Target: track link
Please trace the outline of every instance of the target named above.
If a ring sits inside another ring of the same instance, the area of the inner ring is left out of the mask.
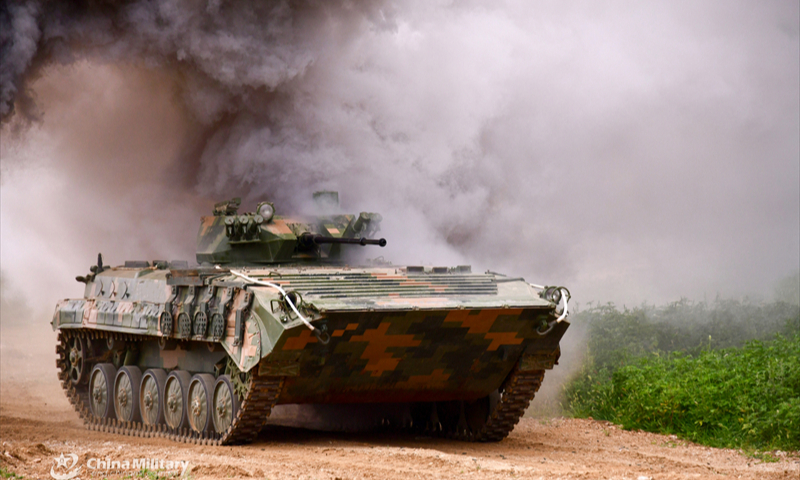
[[[467,432],[459,432],[459,438],[464,435],[468,436],[467,440],[486,442],[495,442],[503,439],[510,434],[526,411],[541,385],[545,373],[544,369],[530,372],[519,372],[516,366],[502,388],[502,397],[492,412],[486,424],[480,431],[474,434]]]
[[[517,363],[498,392],[499,396],[496,403],[488,414],[485,421],[480,427],[470,426],[465,418],[465,402],[438,402],[431,405],[431,415],[424,425],[412,425],[412,429],[420,433],[437,437],[473,442],[495,442],[500,441],[509,435],[524,414],[541,385],[546,370],[520,371]],[[458,421],[454,423],[443,420],[443,417],[453,418],[458,417]]]
[[[68,373],[68,356],[67,347],[69,339],[76,337],[94,340],[111,338],[131,342],[152,338],[97,330],[77,330],[59,331],[56,348],[57,358],[56,365],[59,370],[58,377],[68,399],[88,429],[98,431],[146,438],[160,437],[179,442],[206,445],[226,445],[247,443],[253,441],[265,423],[280,394],[283,384],[283,377],[259,376],[256,368],[251,372],[247,393],[243,399],[238,412],[231,425],[224,433],[202,434],[186,429],[179,431],[171,429],[166,425],[147,425],[141,422],[124,422],[114,419],[98,419],[90,412],[89,401],[88,383],[75,385],[70,381]]]

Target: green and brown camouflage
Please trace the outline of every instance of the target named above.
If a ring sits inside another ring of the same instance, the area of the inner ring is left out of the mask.
[[[545,370],[553,367],[559,356],[559,342],[566,329],[568,291],[561,287],[542,287],[492,272],[472,273],[470,266],[443,267],[397,266],[385,263],[362,267],[345,266],[339,259],[348,243],[386,245],[386,240],[369,238],[378,231],[381,218],[376,214],[275,217],[273,205],[264,201],[253,213],[239,214],[237,200],[216,204],[213,216],[203,217],[198,235],[197,263],[128,261],[121,267],[104,267],[101,257],[88,276],[77,278],[85,284],[84,298],[59,301],[51,325],[62,334],[59,352],[65,390],[78,403],[98,398],[95,373],[101,363],[116,373],[127,366],[142,372],[153,370],[212,375],[218,389],[223,377],[232,379],[242,410],[236,420],[244,426],[246,405],[254,404],[259,379],[271,379],[278,391],[270,393],[271,403],[406,403],[413,407],[409,416],[441,433],[450,402],[460,405],[462,423],[453,420],[457,438],[498,441],[514,426],[489,427],[500,406],[521,415],[520,405],[495,400],[504,390],[510,400],[516,388],[526,407]],[[190,428],[183,436],[220,443],[239,443],[235,422],[224,431]],[[105,424],[92,408],[82,413],[89,424]],[[476,407],[486,417],[480,427],[467,419]]]
[[[367,238],[378,230],[381,219],[380,214],[363,212],[358,215],[328,215],[309,217],[283,217],[274,215],[274,206],[268,202],[259,203],[255,212],[237,214],[240,199],[236,198],[231,201],[218,203],[215,207],[213,216],[202,217],[198,237],[196,258],[198,263],[243,265],[296,262],[301,263],[325,263],[337,260],[341,256],[341,244],[354,243],[364,245],[370,244],[385,245],[385,239],[376,240]],[[338,203],[338,195],[333,192],[317,192],[316,197],[323,198],[321,194],[335,194],[335,200],[328,200]],[[334,195],[326,195],[327,200]]]

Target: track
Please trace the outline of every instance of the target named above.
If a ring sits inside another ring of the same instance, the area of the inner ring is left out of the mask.
[[[515,369],[506,381],[502,389],[502,398],[490,415],[489,419],[483,429],[475,436],[475,440],[484,441],[499,441],[509,435],[524,414],[541,385],[545,373],[544,369],[532,372],[520,372]]]
[[[223,434],[194,431],[188,428],[172,429],[165,424],[149,425],[142,422],[126,422],[115,419],[99,418],[92,414],[90,406],[87,375],[83,374],[76,382],[71,378],[70,361],[67,344],[74,337],[94,340],[111,339],[117,341],[132,342],[156,339],[147,337],[96,330],[61,330],[59,334],[56,348],[58,377],[68,399],[86,426],[91,430],[141,437],[161,437],[180,442],[204,445],[228,445],[249,443],[256,437],[265,423],[278,399],[283,385],[283,377],[259,376],[256,369],[251,371],[245,396],[238,411],[229,428]],[[389,422],[390,425],[399,424],[409,426],[416,432],[439,437],[474,442],[497,442],[509,435],[525,412],[540,386],[544,376],[544,370],[521,372],[516,366],[496,395],[474,402],[432,402],[416,405],[409,422]],[[87,369],[97,359],[88,357],[83,369]]]
[[[69,363],[66,344],[68,340],[74,336],[95,339],[111,338],[128,342],[141,341],[150,337],[145,337],[94,330],[80,330],[68,332],[60,331],[56,347],[58,376],[67,397],[89,430],[94,430],[138,437],[163,437],[174,441],[204,445],[224,445],[248,443],[256,437],[263,426],[278,398],[283,384],[283,377],[259,376],[255,370],[249,376],[249,382],[246,395],[230,427],[223,434],[201,433],[185,428],[179,431],[171,429],[166,425],[147,425],[142,422],[123,422],[116,419],[103,419],[95,417],[90,411],[89,402],[88,381],[73,383],[69,376]]]
[[[539,388],[544,376],[544,370],[520,372],[516,366],[495,396],[473,402],[460,401],[428,403],[417,406],[423,410],[421,414],[412,413],[414,431],[423,434],[445,438],[474,442],[497,442],[508,436],[524,414]]]

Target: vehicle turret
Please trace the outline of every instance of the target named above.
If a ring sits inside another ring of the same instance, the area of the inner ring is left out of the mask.
[[[211,216],[202,217],[197,240],[197,251],[196,258],[198,263],[229,264],[262,264],[317,261],[334,261],[340,257],[343,244],[386,246],[386,240],[369,238],[378,231],[382,217],[376,213],[362,212],[358,215],[329,213],[312,216],[277,216],[274,204],[266,201],[257,204],[254,212],[238,213],[241,202],[240,197],[228,201],[217,203]],[[334,205],[338,207],[338,194],[334,192],[317,192],[314,197],[321,209],[330,211]]]

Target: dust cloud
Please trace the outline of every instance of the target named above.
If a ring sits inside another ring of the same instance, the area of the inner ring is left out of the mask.
[[[55,380],[55,335],[49,324],[56,300],[83,295],[83,285],[75,281],[75,276],[87,273],[101,251],[107,263],[118,264],[127,259],[163,259],[186,258],[197,230],[196,210],[208,211],[211,203],[185,189],[173,187],[181,178],[178,159],[186,136],[187,121],[172,102],[172,84],[165,75],[131,66],[95,66],[79,65],[58,67],[37,82],[38,107],[47,112],[47,122],[35,124],[20,137],[4,131],[2,147],[2,173],[0,246],[2,250],[2,304],[0,308],[0,374],[3,380],[28,381]]]
[[[56,299],[81,294],[73,276],[85,273],[99,250],[115,265],[127,259],[192,258],[197,219],[216,201],[240,195],[250,207],[263,198],[275,200],[279,213],[304,208],[315,189],[339,190],[345,211],[382,211],[388,246],[379,252],[394,263],[473,264],[475,271],[489,268],[534,282],[569,286],[577,302],[660,303],[683,297],[769,295],[776,281],[800,269],[800,15],[797,2],[584,2],[316,1],[266,2],[177,0],[168,2],[21,2],[0,6],[2,61],[0,80],[2,187],[0,193],[3,363],[33,343],[53,348],[48,322]],[[568,333],[563,360],[581,349]],[[7,306],[6,299],[29,308],[28,316]],[[40,354],[49,373],[53,352]]]

